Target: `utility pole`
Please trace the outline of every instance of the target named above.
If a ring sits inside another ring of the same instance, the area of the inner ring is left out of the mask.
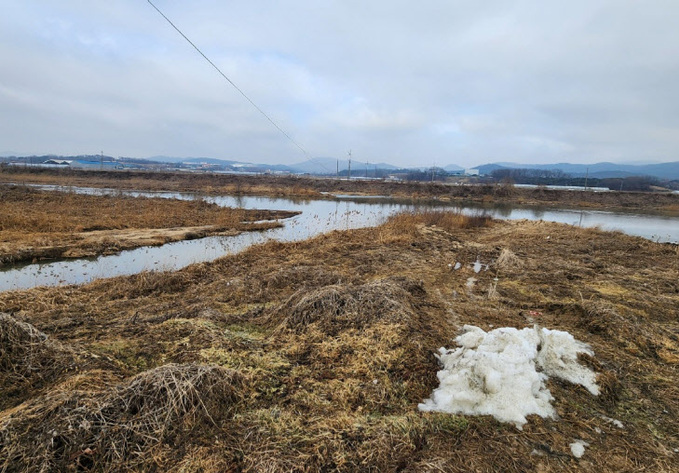
[[[368,170],[369,162],[370,161],[366,160],[366,171],[365,176],[367,180],[368,177]]]
[[[585,190],[587,190],[587,186],[588,178],[589,167],[588,166],[586,170],[585,185]]]
[[[103,150],[101,151],[100,160],[100,170],[103,170],[103,165],[104,157]]]
[[[338,180],[339,178],[339,159],[337,159],[336,162],[336,176]]]
[[[351,150],[349,150],[348,155],[348,180],[350,180],[351,176],[351,158],[352,154]]]

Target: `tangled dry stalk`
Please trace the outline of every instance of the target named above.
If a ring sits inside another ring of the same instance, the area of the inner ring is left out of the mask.
[[[55,380],[64,373],[76,370],[78,363],[77,358],[74,352],[57,341],[53,340],[30,324],[20,321],[8,314],[0,313],[0,392],[4,393],[0,400],[0,410],[9,407],[26,395],[26,391],[35,392],[45,385]]]
[[[363,329],[376,322],[410,325],[416,317],[413,298],[414,294],[422,296],[425,292],[421,285],[405,278],[397,280],[380,280],[356,287],[344,285],[329,285],[312,291],[302,290],[296,293],[276,311],[276,315],[284,317],[283,326],[298,333],[303,331],[311,324],[316,325],[320,331],[330,336],[334,336],[343,331],[350,329]]]
[[[2,471],[54,471],[81,470],[118,471],[122,468],[139,468],[152,464],[153,447],[165,444],[180,446],[197,429],[208,430],[227,421],[243,390],[243,378],[235,372],[216,366],[193,364],[180,365],[169,364],[139,374],[126,383],[97,392],[57,390],[22,406],[14,413],[0,419],[0,450],[3,454]]]

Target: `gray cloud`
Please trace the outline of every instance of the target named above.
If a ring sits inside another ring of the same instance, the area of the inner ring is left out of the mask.
[[[356,158],[405,165],[457,163],[463,165],[510,160],[525,162],[674,160],[679,138],[679,61],[673,49],[679,42],[679,3],[667,0],[615,0],[552,2],[529,0],[473,2],[433,0],[425,1],[346,1],[233,2],[156,0],[156,4],[252,99],[314,156],[344,156],[351,147]],[[98,2],[25,0],[6,4],[0,26],[0,149],[29,153],[105,153],[118,156],[189,155],[272,162],[298,162],[306,158],[214,71],[145,1]]]

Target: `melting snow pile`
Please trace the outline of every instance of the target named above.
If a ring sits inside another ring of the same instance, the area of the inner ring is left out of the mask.
[[[555,412],[551,404],[553,397],[544,384],[548,377],[555,377],[583,386],[596,396],[599,392],[595,373],[577,363],[578,353],[593,354],[588,346],[576,340],[567,332],[536,327],[519,330],[514,328],[501,328],[486,332],[479,327],[464,325],[462,334],[455,339],[460,348],[452,350],[440,349],[439,359],[443,365],[443,369],[437,373],[441,385],[433,391],[431,398],[418,405],[421,411],[436,411],[472,415],[491,415],[503,422],[514,423],[519,429],[527,422],[526,416],[532,414],[554,418]]]
[[[585,447],[589,446],[589,443],[586,442],[582,440],[577,440],[569,445],[572,453],[575,458],[580,458],[584,455],[585,451]]]

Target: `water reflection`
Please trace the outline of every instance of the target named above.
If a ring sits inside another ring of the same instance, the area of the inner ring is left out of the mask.
[[[537,208],[537,207],[532,209],[532,215],[534,220],[544,220],[545,213],[545,209],[543,208]],[[511,211],[510,214],[508,215],[511,215]]]

